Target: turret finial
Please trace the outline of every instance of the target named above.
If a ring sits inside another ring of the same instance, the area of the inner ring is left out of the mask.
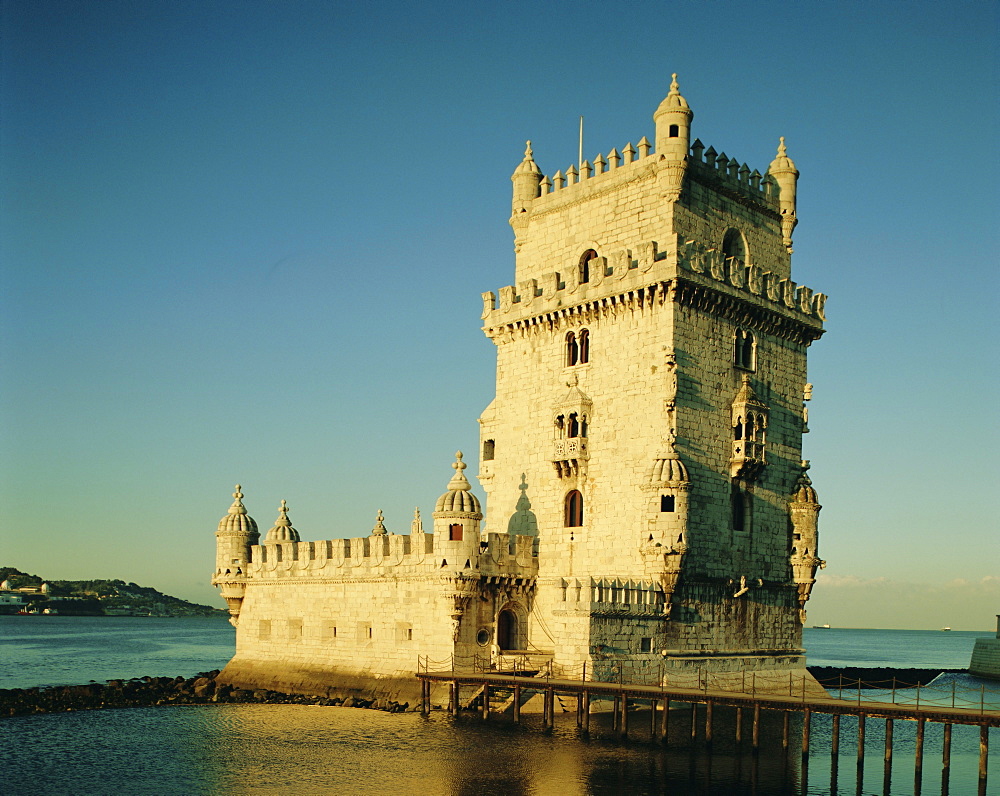
[[[230,514],[247,514],[246,510],[242,502],[243,495],[241,491],[241,485],[237,484],[235,487],[235,492],[233,493],[234,501],[228,512]]]
[[[526,147],[524,155],[527,160],[533,159],[533,153],[530,140],[526,140]]]
[[[670,94],[679,94],[679,85],[677,79],[677,73],[672,73],[672,81],[670,87]]]
[[[384,524],[384,519],[382,510],[380,508],[377,512],[377,516],[375,525],[372,531],[372,535],[387,535],[387,530]]]

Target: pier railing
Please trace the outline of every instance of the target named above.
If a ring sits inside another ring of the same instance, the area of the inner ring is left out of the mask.
[[[751,696],[763,695],[782,696],[806,703],[821,695],[838,699],[847,703],[878,702],[914,708],[945,707],[974,710],[981,714],[1000,711],[1000,688],[988,688],[984,683],[975,688],[959,686],[954,680],[944,685],[925,685],[897,679],[869,681],[842,677],[817,681],[810,676],[792,672],[781,673],[762,671],[710,672],[699,670],[679,670],[660,663],[652,665],[631,661],[611,660],[569,665],[556,663],[544,652],[518,651],[493,657],[476,655],[467,656],[455,655],[442,659],[418,658],[418,674],[468,673],[505,675],[533,680],[656,687]],[[816,681],[827,691],[824,695],[817,690]]]

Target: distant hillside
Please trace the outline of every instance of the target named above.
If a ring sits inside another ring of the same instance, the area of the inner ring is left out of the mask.
[[[61,614],[114,615],[199,616],[226,614],[224,610],[197,604],[164,594],[153,588],[117,580],[48,580],[32,574],[25,573],[13,567],[0,567],[0,582],[7,580],[13,589],[28,588],[38,589],[43,582],[48,584],[49,590],[47,594],[27,594],[28,605],[39,609],[50,608],[55,609]]]

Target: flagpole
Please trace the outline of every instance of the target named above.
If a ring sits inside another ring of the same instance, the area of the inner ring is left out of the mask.
[[[582,165],[583,159],[582,155],[583,151],[583,128],[584,118],[581,114],[580,119],[579,138],[578,167],[582,175]]]

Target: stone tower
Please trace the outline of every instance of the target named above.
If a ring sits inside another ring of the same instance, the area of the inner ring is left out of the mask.
[[[545,177],[529,144],[512,177],[515,284],[484,295],[484,331],[497,348],[496,398],[482,415],[480,481],[488,496],[488,530],[518,526],[535,538],[539,571],[522,647],[570,667],[589,662],[596,674],[625,662],[636,673],[662,665],[722,671],[799,668],[804,609],[819,561],[816,548],[818,503],[802,458],[802,436],[806,429],[806,348],[823,333],[825,297],[791,281],[791,259],[798,173],[782,142],[765,175],[690,137],[693,114],[674,76],[668,95],[654,113],[656,150],[646,138]]]

